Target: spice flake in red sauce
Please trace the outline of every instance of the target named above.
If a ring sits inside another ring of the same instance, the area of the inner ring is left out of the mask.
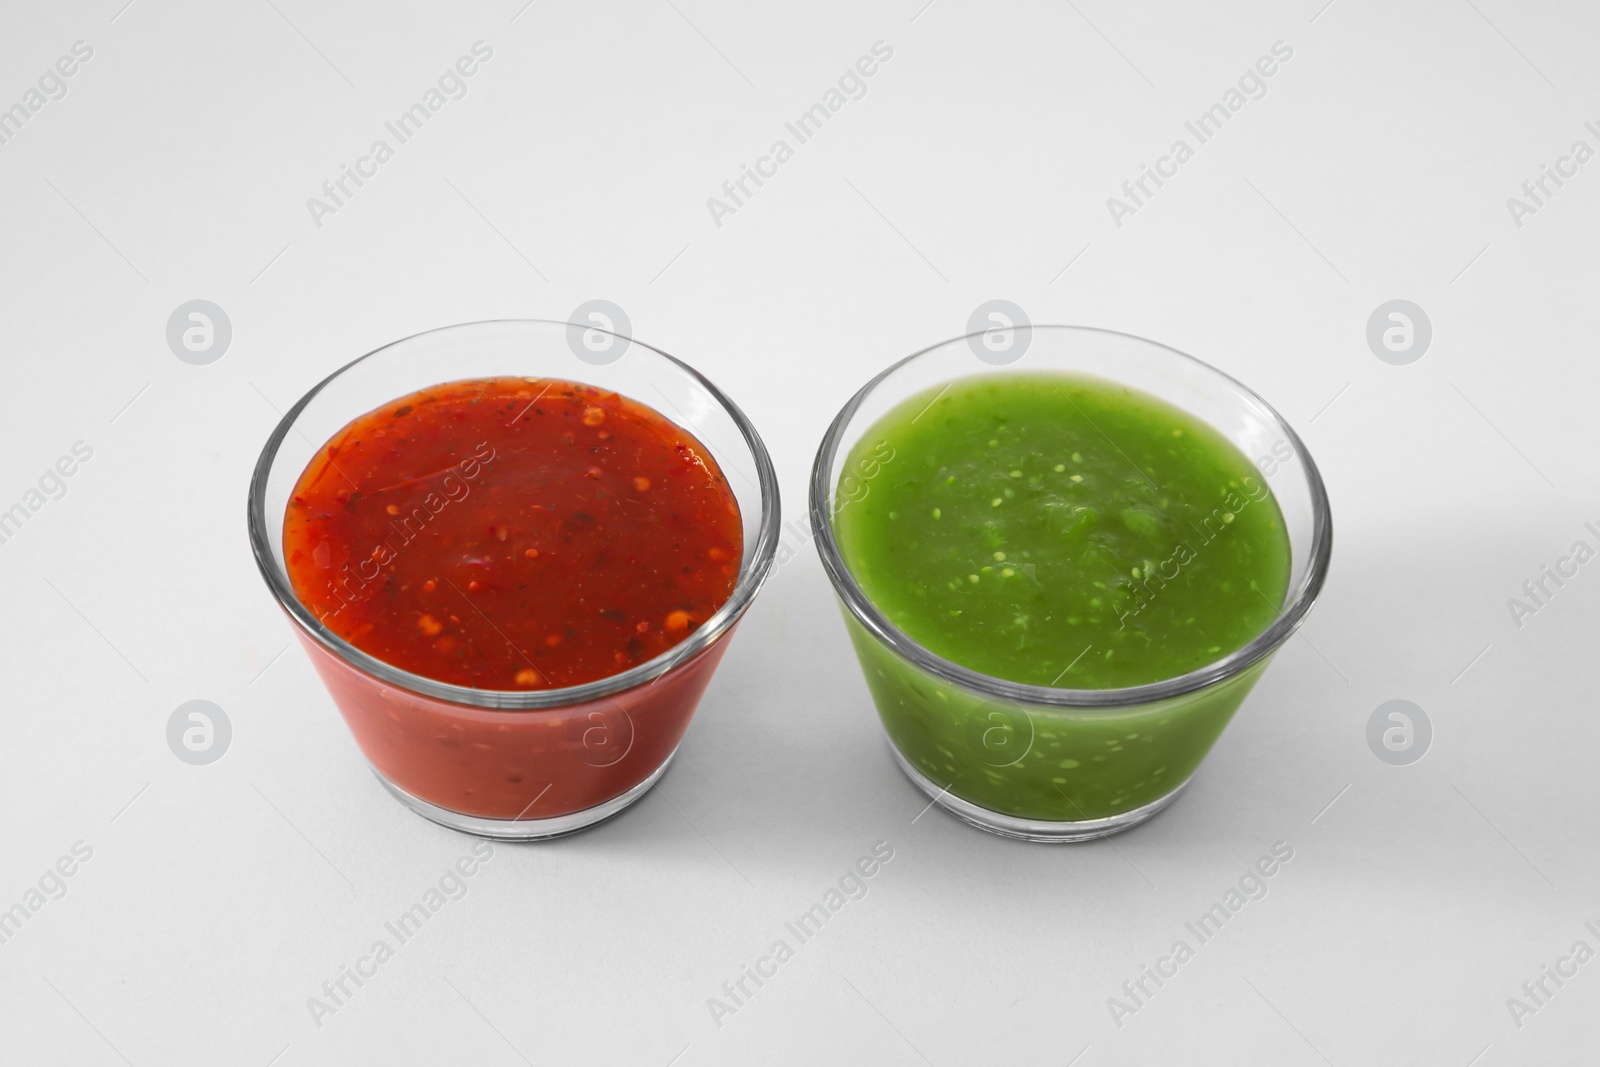
[[[299,599],[333,632],[373,657],[409,672],[456,685],[493,690],[538,689],[578,685],[625,671],[678,644],[725,603],[735,587],[742,556],[742,524],[737,502],[713,457],[697,439],[650,408],[614,392],[560,380],[503,377],[451,382],[420,391],[355,419],[318,451],[296,484],[285,517],[283,545],[289,577]]]

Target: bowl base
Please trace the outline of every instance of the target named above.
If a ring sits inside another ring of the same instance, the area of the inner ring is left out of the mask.
[[[543,818],[497,819],[467,814],[444,808],[415,796],[388,779],[374,767],[373,772],[385,789],[405,806],[425,819],[458,832],[499,841],[535,841],[563,837],[595,826],[613,817],[643,797],[664,774],[675,751],[645,779],[622,794],[598,805],[567,814]]]
[[[917,770],[891,743],[889,748],[901,770],[933,803],[971,826],[1008,838],[1043,843],[1073,843],[1091,841],[1124,831],[1141,824],[1156,815],[1177,799],[1192,778],[1187,779],[1167,794],[1143,806],[1105,818],[1077,821],[1034,820],[1002,813],[969,802],[953,795]]]

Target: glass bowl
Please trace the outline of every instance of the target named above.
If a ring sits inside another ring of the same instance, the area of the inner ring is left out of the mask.
[[[326,377],[297,402],[274,429],[259,457],[249,489],[248,526],[252,551],[267,586],[292,621],[302,644],[379,780],[402,804],[443,826],[487,837],[524,840],[563,835],[603,821],[639,799],[663,774],[739,620],[773,567],[781,515],[775,471],[757,432],[737,406],[693,368],[656,348],[590,325],[532,320],[504,320],[463,324],[420,333],[377,349]],[[445,683],[399,669],[356,648],[324,626],[296,597],[286,572],[282,546],[283,520],[289,496],[315,451],[355,417],[430,385],[499,375],[563,379],[610,389],[653,408],[705,444],[725,472],[743,516],[743,554],[733,594],[705,623],[663,654],[621,673],[571,687],[521,691],[478,689]]]
[[[812,532],[896,761],[907,776],[934,802],[972,825],[1006,836],[1037,841],[1080,841],[1123,831],[1153,816],[1178,796],[1279,647],[1296,631],[1323,586],[1331,556],[1332,520],[1323,481],[1301,439],[1265,401],[1235,379],[1175,349],[1123,333],[1076,326],[1021,326],[955,338],[904,358],[867,383],[839,412],[819,447],[809,488]],[[1022,684],[979,673],[935,654],[894,626],[865,593],[840,552],[833,525],[839,508],[868,494],[878,469],[846,470],[847,457],[882,416],[905,400],[971,375],[1035,374],[1041,372],[1078,372],[1139,389],[1190,413],[1218,430],[1257,466],[1283,512],[1292,558],[1288,588],[1275,620],[1244,646],[1184,675],[1126,688],[1081,690]]]

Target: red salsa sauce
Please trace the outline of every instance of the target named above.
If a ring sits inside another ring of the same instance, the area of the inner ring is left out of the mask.
[[[677,645],[728,601],[738,578],[743,542],[739,505],[709,450],[690,434],[644,404],[596,387],[558,380],[502,377],[445,383],[408,395],[352,421],[321,448],[302,474],[285,512],[283,545],[288,574],[297,596],[332,632],[373,657],[409,672],[456,685],[491,690],[542,689],[577,685],[626,671]]]

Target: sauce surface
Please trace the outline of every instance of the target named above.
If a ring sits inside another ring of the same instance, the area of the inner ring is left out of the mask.
[[[882,417],[852,450],[845,471],[872,471],[834,518],[841,552],[863,590],[897,627],[936,654],[979,672],[1021,683],[1069,688],[1120,688],[1168,679],[1204,666],[1245,645],[1275,619],[1287,588],[1291,550],[1279,506],[1252,463],[1213,427],[1151,395],[1089,376],[1061,374],[993,374],[962,379],[910,399]]]
[[[285,514],[283,548],[290,580],[298,598],[334,632],[362,651],[403,670],[456,685],[495,690],[542,689],[582,684],[631,669],[679,643],[727,602],[737,581],[742,555],[742,522],[736,498],[709,451],[690,434],[644,404],[592,386],[550,379],[494,378],[445,383],[393,401],[352,421],[317,451],[298,481]]]

